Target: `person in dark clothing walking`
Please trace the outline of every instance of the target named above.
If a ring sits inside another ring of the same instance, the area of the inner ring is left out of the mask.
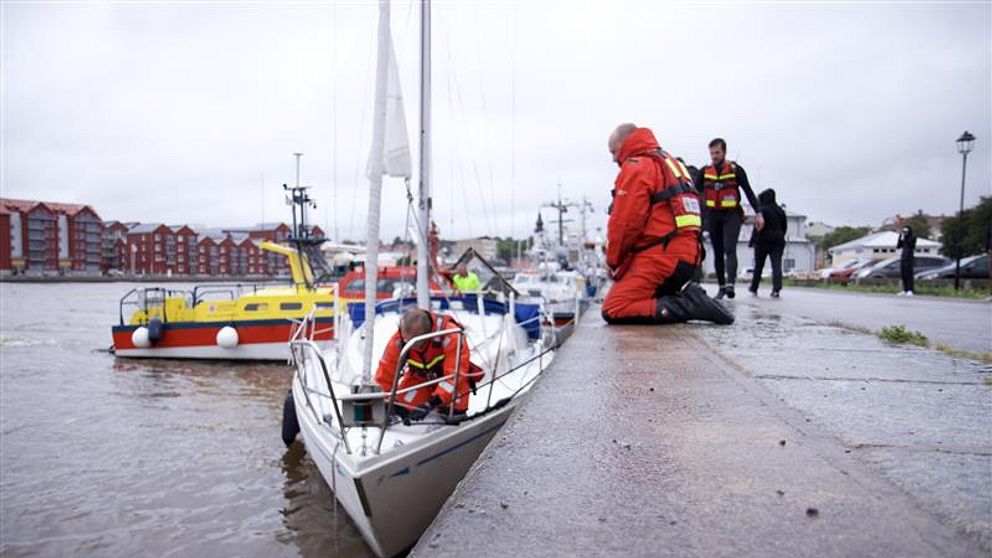
[[[903,289],[898,296],[914,296],[914,259],[917,239],[915,234],[909,225],[904,225],[901,231],[896,248],[901,249],[900,264],[902,284]]]
[[[760,215],[764,222],[764,227],[760,229],[753,229],[749,245],[754,248],[754,269],[749,291],[752,295],[757,295],[765,260],[770,257],[772,272],[773,289],[771,293],[771,297],[778,298],[782,287],[782,259],[786,242],[787,220],[784,209],[777,204],[775,191],[769,188],[761,192],[758,197],[761,209]]]
[[[764,224],[759,205],[749,183],[746,173],[742,167],[731,161],[726,161],[726,141],[717,137],[708,144],[712,163],[701,170],[697,182],[702,188],[705,210],[704,214],[705,228],[708,232],[713,249],[714,264],[720,289],[716,298],[721,299],[725,296],[734,299],[734,289],[737,272],[737,244],[744,213],[740,205],[742,189],[756,215],[755,227],[760,231]]]

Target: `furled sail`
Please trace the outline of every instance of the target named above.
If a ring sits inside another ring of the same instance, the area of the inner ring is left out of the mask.
[[[382,173],[392,177],[412,178],[409,137],[407,130],[397,63],[391,36],[386,37],[388,56],[385,132]],[[375,154],[371,152],[367,169],[367,176],[372,177],[374,167],[372,160]]]

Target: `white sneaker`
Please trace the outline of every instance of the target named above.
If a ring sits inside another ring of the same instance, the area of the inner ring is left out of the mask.
[[[906,291],[901,291],[896,295],[899,296],[906,296]]]
[[[911,297],[915,296],[913,291],[906,291],[904,296]]]

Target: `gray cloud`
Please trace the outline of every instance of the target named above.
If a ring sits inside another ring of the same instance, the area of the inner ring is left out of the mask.
[[[957,205],[961,161],[952,141],[966,128],[980,138],[969,161],[968,204],[990,193],[992,54],[989,4],[867,5],[663,5],[659,2],[435,4],[434,81],[434,165],[436,218],[446,236],[529,232],[539,204],[552,198],[559,180],[566,196],[591,199],[599,211],[592,224],[601,223],[615,171],[604,146],[613,125],[628,119],[653,128],[666,148],[695,164],[705,162],[707,140],[720,134],[758,187],[775,186],[791,209],[836,224],[876,223],[897,211],[953,212]],[[305,151],[303,174],[321,203],[316,220],[352,239],[362,234],[367,201],[363,175],[370,136],[376,9],[374,2],[333,5],[3,5],[3,196],[92,203],[105,218],[235,225],[288,216],[277,185],[294,180],[293,151]],[[416,130],[418,7],[409,2],[395,2],[392,17],[410,130]],[[406,194],[398,181],[386,181],[383,236],[402,234]]]

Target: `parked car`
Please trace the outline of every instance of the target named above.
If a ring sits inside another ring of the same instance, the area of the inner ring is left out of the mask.
[[[829,273],[828,281],[839,282],[843,285],[846,285],[851,279],[854,274],[877,263],[877,260],[866,259],[862,260],[858,259],[856,264],[849,267],[834,270]]]
[[[894,256],[881,261],[869,267],[864,268],[853,275],[858,279],[898,278],[901,276],[900,263],[900,256]],[[946,266],[950,260],[942,256],[932,255],[916,255],[914,258],[914,271],[930,270]]]
[[[989,259],[987,254],[982,254],[963,258],[960,264],[960,277],[970,279],[989,279]],[[921,271],[915,274],[915,278],[922,280],[930,280],[951,278],[955,277],[956,264],[953,261],[946,266],[935,269]]]
[[[834,273],[851,269],[856,269],[873,261],[859,258],[855,258],[850,260],[849,260],[838,266],[825,268],[813,272],[821,279],[829,279]]]

